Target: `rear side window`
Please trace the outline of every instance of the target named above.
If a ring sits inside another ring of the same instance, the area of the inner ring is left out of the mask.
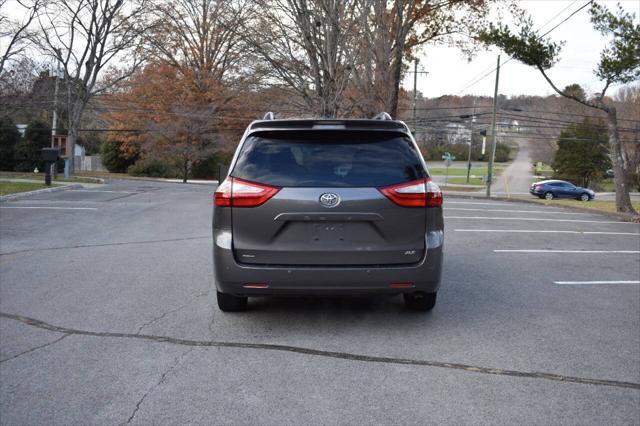
[[[379,187],[416,180],[427,176],[418,154],[409,138],[401,134],[392,132],[334,131],[288,132],[267,132],[250,136],[245,142],[231,175],[238,178],[276,186],[299,187]]]

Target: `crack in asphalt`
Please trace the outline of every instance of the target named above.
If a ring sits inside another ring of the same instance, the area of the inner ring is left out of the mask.
[[[36,319],[14,314],[0,312],[0,317],[11,319],[38,328],[60,333],[98,337],[138,339],[185,346],[200,347],[234,348],[277,351],[363,362],[435,367],[483,374],[536,379],[591,385],[636,389],[640,391],[640,383],[562,375],[542,372],[532,372],[485,367],[439,361],[366,355],[343,352],[336,352],[286,345],[275,344],[193,340],[176,338],[167,336],[112,332],[99,332],[56,326]]]
[[[174,309],[165,312],[158,316],[153,318],[140,326],[136,334],[139,335],[144,328],[162,319],[166,316],[170,314],[181,310],[193,303],[197,299],[201,297],[209,295],[209,291],[205,291],[198,294],[194,295],[192,300]]]
[[[43,251],[72,249],[83,248],[103,247],[112,246],[127,245],[144,244],[148,244],[168,242],[186,241],[191,240],[208,239],[212,236],[197,236],[195,237],[178,238],[172,239],[150,240],[140,241],[122,242],[95,244],[90,244],[67,246],[52,247],[31,249],[26,249],[9,252],[0,253],[0,256],[14,255],[17,254]]]
[[[57,343],[70,335],[70,334],[67,333],[57,339],[56,339],[52,341],[32,348],[24,351],[15,355],[11,357],[0,360],[0,364],[7,361],[12,360],[21,356],[27,354],[54,344]]]
[[[132,413],[128,419],[124,424],[129,424],[133,420],[147,396],[151,394],[155,389],[164,383],[168,374],[172,372],[180,363],[184,357],[190,353],[194,348],[190,348],[177,357],[175,359],[173,363],[167,370],[163,372],[158,382],[148,389],[137,402],[135,407]]]

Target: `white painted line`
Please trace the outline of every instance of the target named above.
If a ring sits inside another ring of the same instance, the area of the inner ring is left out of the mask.
[[[79,190],[74,190],[74,192],[96,193],[113,193],[132,194],[136,194],[140,192],[135,191],[127,191],[107,190],[95,190],[77,189]]]
[[[626,232],[612,232],[590,231],[568,231],[564,230],[560,231],[550,230],[506,230],[484,229],[454,229],[454,231],[459,232],[479,232],[502,233],[548,233],[573,234],[606,235],[619,235],[636,236],[640,236],[640,233]]]
[[[500,212],[523,213],[546,214],[559,214],[576,215],[580,215],[595,216],[591,213],[564,212],[554,211],[527,210],[521,210],[499,209],[483,209],[461,208],[453,207],[451,208],[445,207],[445,210],[475,211],[488,212]]]
[[[497,253],[566,253],[589,254],[640,254],[640,251],[634,250],[612,250],[608,251],[604,250],[565,250],[543,249],[497,249],[499,250],[492,250]]]
[[[445,200],[444,203],[445,209],[448,204],[458,204],[479,205],[488,205],[495,206],[499,205],[512,206],[514,205],[514,203],[506,202],[485,202],[457,201],[453,201]]]
[[[2,206],[0,209],[39,209],[62,210],[98,210],[98,208],[80,207],[64,207],[42,206],[6,206]]]
[[[617,284],[640,284],[640,281],[555,281],[554,284],[561,285],[596,285]]]
[[[493,217],[471,216],[445,216],[444,219],[457,219],[490,220],[509,220],[532,221],[539,221],[562,222],[589,223],[614,224],[627,224],[639,226],[637,223],[630,222],[608,221],[583,220],[565,219],[536,218],[524,218],[502,217]]]

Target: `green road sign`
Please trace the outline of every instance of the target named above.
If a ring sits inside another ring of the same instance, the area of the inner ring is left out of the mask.
[[[456,157],[452,155],[448,152],[445,152],[443,156],[442,154],[442,159],[446,161],[453,161],[457,158]]]

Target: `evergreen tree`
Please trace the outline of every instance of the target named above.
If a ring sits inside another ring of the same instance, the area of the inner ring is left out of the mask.
[[[14,171],[14,154],[16,145],[20,139],[20,133],[11,118],[5,115],[4,117],[0,117],[0,170],[7,171]]]
[[[583,122],[573,125],[561,132],[558,142],[558,148],[552,165],[556,177],[570,181],[579,186],[588,187],[592,182],[601,180],[605,175],[606,171],[612,167],[608,149],[608,136],[606,128],[602,122],[594,123],[586,118]]]
[[[18,171],[30,172],[37,168],[41,171],[43,170],[43,163],[41,159],[41,152],[42,148],[50,147],[51,141],[51,127],[45,122],[37,119],[28,124],[25,135],[16,146],[15,153],[15,170]]]

